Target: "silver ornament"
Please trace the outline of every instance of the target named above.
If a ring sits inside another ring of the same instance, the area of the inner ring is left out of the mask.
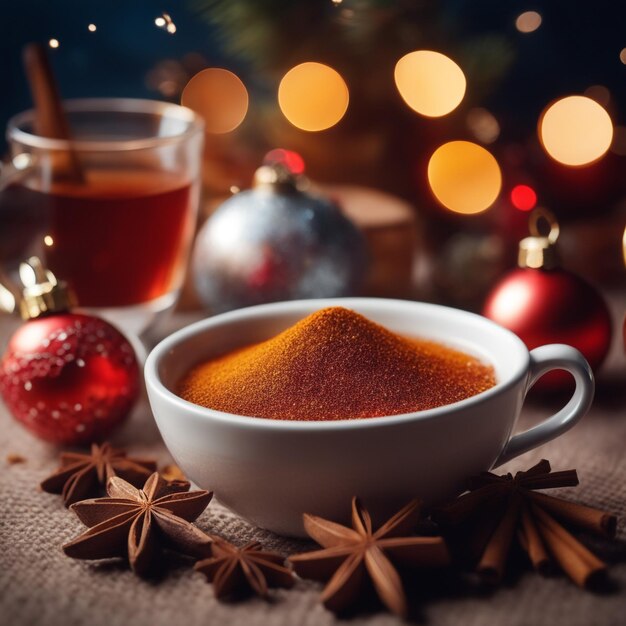
[[[292,174],[278,165],[261,167],[257,172],[253,189],[238,193],[223,203],[200,229],[196,240],[192,263],[195,284],[199,297],[214,313],[256,304],[283,300],[353,295],[358,291],[366,270],[366,253],[364,237],[330,200],[300,191]]]

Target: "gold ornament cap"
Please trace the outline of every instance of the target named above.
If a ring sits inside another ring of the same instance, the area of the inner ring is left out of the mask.
[[[559,265],[558,253],[555,245],[560,233],[559,225],[554,214],[546,209],[540,208],[533,211],[529,220],[529,230],[532,235],[523,239],[519,242],[518,265],[521,268],[544,269],[552,269]],[[548,228],[547,234],[542,234],[541,222],[546,224]]]
[[[253,182],[253,188],[280,193],[292,193],[302,191],[307,185],[308,180],[304,176],[294,174],[285,164],[278,162],[264,164],[255,171]]]
[[[33,256],[19,266],[19,275],[23,286],[19,303],[19,308],[22,319],[27,320],[34,319],[47,314],[63,312],[68,310],[76,304],[73,295],[64,281],[58,281],[53,273],[45,268],[38,257]]]

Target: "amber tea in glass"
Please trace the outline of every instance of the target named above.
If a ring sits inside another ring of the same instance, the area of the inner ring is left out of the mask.
[[[40,137],[32,132],[33,114],[27,111],[10,121],[8,133],[13,157],[28,154],[30,164],[7,184],[0,197],[0,246],[3,268],[8,272],[30,254],[38,254],[55,274],[70,283],[81,306],[96,309],[130,331],[142,332],[153,322],[155,317],[173,306],[181,285],[198,203],[202,124],[191,110],[171,104],[138,100],[99,100],[68,101],[65,106],[72,133],[71,149],[75,151],[84,179],[79,181],[65,177],[54,164],[68,147],[67,141]]]

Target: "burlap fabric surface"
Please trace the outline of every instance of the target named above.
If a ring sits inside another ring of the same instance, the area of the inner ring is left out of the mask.
[[[56,468],[58,450],[35,439],[16,425],[0,404],[0,624],[11,626],[39,625],[92,626],[226,625],[328,625],[340,622],[317,601],[321,585],[300,580],[291,591],[277,591],[272,602],[253,599],[236,605],[216,602],[210,585],[187,564],[177,562],[162,580],[149,583],[136,578],[123,564],[76,561],[65,557],[59,546],[84,530],[80,522],[64,508],[59,497],[39,492],[38,483]],[[497,592],[486,594],[448,579],[424,589],[408,588],[416,607],[412,621],[442,626],[526,625],[626,625],[626,413],[626,373],[622,355],[613,358],[613,365],[589,415],[569,433],[501,469],[513,471],[527,467],[540,458],[550,459],[554,470],[577,467],[582,485],[568,493],[568,497],[619,514],[618,541],[610,544],[600,541],[592,544],[600,556],[612,563],[609,588],[600,593],[583,592],[561,576],[547,579],[526,570],[510,579]],[[267,547],[286,554],[308,546],[254,528],[214,501],[198,521],[198,526],[240,544],[255,538]],[[144,403],[114,441],[138,455],[156,457],[162,464],[170,461],[147,407]],[[403,621],[381,611],[357,614],[345,624],[397,625]],[[518,427],[525,428],[551,411],[544,404],[526,409]],[[12,465],[5,460],[9,454],[21,454],[26,462]]]

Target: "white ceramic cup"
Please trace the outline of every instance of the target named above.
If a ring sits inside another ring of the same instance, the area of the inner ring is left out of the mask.
[[[589,365],[578,351],[566,345],[548,345],[529,351],[516,335],[480,316],[463,311],[425,303],[371,298],[351,298],[282,302],[236,310],[191,325],[167,337],[153,349],[145,365],[147,389],[154,416],[167,447],[186,475],[200,487],[213,491],[222,503],[258,526],[286,535],[303,536],[302,513],[307,512],[338,520],[347,519],[351,497],[358,494],[377,517],[389,514],[416,496],[431,504],[461,492],[468,477],[503,463],[554,438],[571,428],[587,411],[593,399],[594,381]],[[329,421],[285,421],[233,415],[198,406],[179,398],[174,391],[179,380],[193,365],[238,347],[270,338],[311,313],[328,306],[344,306],[397,333],[436,340],[476,356],[493,365],[498,381],[494,388],[459,402],[420,412],[376,418]],[[526,393],[539,376],[559,368],[572,373],[576,384],[573,396],[564,408],[538,425],[512,436]]]

